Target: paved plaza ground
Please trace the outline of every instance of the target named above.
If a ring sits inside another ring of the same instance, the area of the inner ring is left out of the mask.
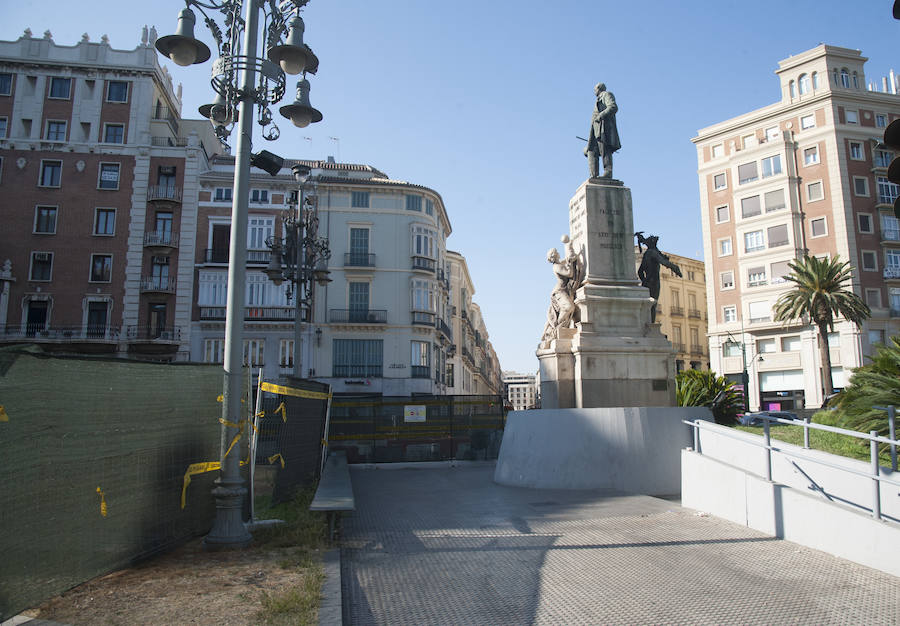
[[[351,470],[357,510],[343,521],[342,578],[345,624],[518,624],[900,624],[900,579],[655,498],[608,491],[533,490],[495,485],[492,464],[442,469]]]

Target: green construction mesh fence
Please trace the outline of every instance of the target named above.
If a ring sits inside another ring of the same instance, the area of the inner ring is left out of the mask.
[[[191,464],[219,460],[222,374],[221,366],[145,363],[113,359],[47,357],[37,349],[0,348],[0,468],[3,481],[0,525],[0,620],[82,582],[169,548],[210,528],[215,510],[211,490],[217,471],[194,474],[185,492],[185,507],[181,506],[186,471]]]

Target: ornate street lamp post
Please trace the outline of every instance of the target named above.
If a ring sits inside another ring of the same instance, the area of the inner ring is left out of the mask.
[[[310,171],[306,165],[297,164],[291,169],[300,189],[299,201],[295,195],[282,217],[282,226],[284,234],[282,238],[270,237],[265,243],[271,250],[270,262],[265,272],[276,286],[289,281],[287,291],[289,300],[292,296],[295,300],[295,331],[293,361],[293,377],[302,377],[301,356],[301,342],[304,316],[308,322],[313,323],[313,308],[314,283],[324,286],[330,281],[327,262],[331,255],[328,239],[318,237],[318,221],[317,202],[304,194]]]
[[[221,447],[221,473],[214,490],[217,510],[213,528],[204,540],[207,547],[245,546],[252,539],[242,521],[242,501],[246,493],[239,469],[239,445],[233,445],[244,431],[241,404],[242,335],[244,316],[246,253],[251,157],[257,158],[256,164],[274,175],[281,167],[280,159],[264,151],[252,156],[252,123],[256,112],[266,140],[276,140],[281,132],[273,122],[269,106],[280,102],[285,92],[285,73],[302,76],[298,86],[298,101],[281,109],[281,113],[299,127],[322,119],[322,115],[309,105],[307,73],[316,74],[319,60],[302,39],[304,26],[299,14],[309,0],[185,0],[186,7],[180,12],[176,34],[159,38],[154,44],[159,52],[181,66],[205,62],[211,57],[210,48],[194,37],[195,15],[191,7],[200,11],[217,47],[219,57],[213,62],[211,84],[216,95],[213,102],[200,108],[200,113],[210,119],[220,140],[225,143],[235,124],[239,124],[236,143],[225,334],[223,400]],[[258,40],[262,33],[269,58],[258,58]],[[219,11],[223,28],[206,11]]]

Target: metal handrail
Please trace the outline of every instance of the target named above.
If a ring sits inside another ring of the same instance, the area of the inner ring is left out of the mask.
[[[766,480],[772,482],[772,450],[778,452],[787,457],[804,460],[845,472],[868,478],[873,481],[872,505],[872,514],[875,519],[882,520],[880,504],[880,486],[883,482],[900,488],[900,481],[881,476],[878,455],[877,443],[885,443],[893,447],[900,444],[898,440],[877,435],[877,431],[872,431],[868,434],[820,424],[811,423],[808,418],[799,424],[800,420],[791,420],[762,415],[758,416],[764,420],[764,443],[760,444],[755,441],[729,431],[718,431],[716,433],[766,449]],[[805,454],[786,450],[772,445],[769,425],[772,421],[789,425],[804,427],[804,440],[808,447],[808,429],[821,430],[868,440],[870,444],[871,472],[866,472],[834,463]],[[699,439],[700,427],[711,428],[711,423],[700,419],[692,421],[682,420],[682,422],[693,428],[693,450],[702,455]]]

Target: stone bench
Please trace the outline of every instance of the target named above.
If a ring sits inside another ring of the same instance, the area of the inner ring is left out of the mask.
[[[355,503],[349,469],[345,451],[337,451],[329,453],[317,490],[309,507],[309,511],[321,511],[326,512],[329,523],[329,536],[333,540],[336,533],[336,520],[343,511],[355,511]]]

